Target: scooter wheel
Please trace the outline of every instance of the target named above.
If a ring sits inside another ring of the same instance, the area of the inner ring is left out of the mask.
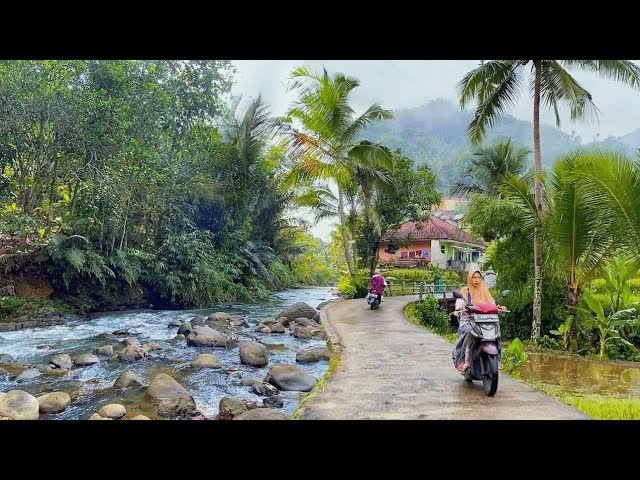
[[[485,392],[487,396],[494,396],[497,391],[498,385],[498,361],[496,356],[492,355],[485,358],[485,372],[483,379],[483,385]]]

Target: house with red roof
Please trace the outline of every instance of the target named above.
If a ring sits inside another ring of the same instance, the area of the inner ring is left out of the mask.
[[[407,222],[403,224],[396,230],[390,230],[385,233],[379,246],[379,257],[380,263],[394,264],[398,266],[417,266],[433,264],[446,269],[466,272],[477,269],[482,270],[486,248],[485,242],[472,236],[463,230],[431,214],[427,222]]]

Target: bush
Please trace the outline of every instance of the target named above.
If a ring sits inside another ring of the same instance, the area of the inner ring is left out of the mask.
[[[354,279],[348,272],[343,274],[340,278],[337,288],[343,298],[349,299],[354,298],[365,298],[368,292],[370,276],[368,270],[358,270]]]
[[[6,297],[0,298],[0,319],[9,318],[16,318],[21,316],[34,314],[44,307],[52,308],[56,311],[62,314],[67,313],[75,313],[75,309],[70,305],[58,300],[45,300],[26,298],[15,296]]]
[[[444,308],[440,304],[436,298],[428,294],[422,302],[415,302],[413,312],[418,321],[424,325],[431,327],[440,335],[445,335],[455,331],[449,322],[449,316]]]
[[[528,355],[524,350],[524,346],[519,338],[516,338],[512,341],[511,341],[507,348],[503,350],[501,357],[505,372],[519,378],[519,368],[526,364],[528,360]]]

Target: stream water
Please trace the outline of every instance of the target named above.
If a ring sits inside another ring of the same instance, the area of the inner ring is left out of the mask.
[[[19,364],[0,364],[0,392],[20,389],[37,396],[54,391],[65,391],[72,397],[72,403],[64,412],[57,414],[41,414],[40,418],[59,419],[87,419],[102,406],[111,403],[120,403],[127,408],[127,419],[141,413],[153,419],[159,418],[153,405],[144,394],[144,389],[134,388],[120,391],[111,387],[122,371],[130,370],[140,375],[148,384],[157,373],[168,373],[194,397],[198,409],[206,418],[213,418],[217,413],[220,399],[226,395],[254,401],[261,405],[263,397],[250,393],[250,387],[240,385],[240,379],[248,376],[264,378],[271,366],[277,363],[296,364],[296,352],[312,346],[326,346],[325,340],[320,338],[298,339],[289,334],[265,334],[254,331],[255,324],[263,317],[275,316],[285,307],[297,302],[305,302],[314,308],[323,301],[334,298],[330,288],[300,288],[275,293],[268,301],[256,303],[239,303],[223,308],[171,311],[142,310],[102,313],[85,320],[69,322],[64,325],[0,333],[0,354],[11,354]],[[177,327],[167,327],[172,320],[187,321],[198,315],[204,316],[220,311],[243,316],[250,327],[232,327],[232,335],[241,341],[254,339],[264,344],[270,353],[268,366],[259,368],[242,365],[239,355],[239,343],[223,348],[188,346],[184,339],[175,339]],[[49,359],[57,354],[66,353],[72,357],[85,353],[92,353],[102,345],[113,345],[115,354],[121,350],[123,337],[109,340],[97,336],[106,332],[110,333],[120,329],[131,329],[141,343],[152,341],[159,343],[162,349],[152,352],[148,358],[132,362],[121,362],[116,358],[100,357],[100,363],[86,367],[74,368],[62,376],[53,375],[63,372],[47,370]],[[211,353],[221,360],[222,369],[193,369],[189,363],[200,353]],[[328,370],[328,361],[322,360],[316,363],[297,363],[318,380]],[[298,392],[284,392],[283,412],[292,413],[303,395]],[[44,373],[38,377],[18,382],[15,378],[28,364]]]

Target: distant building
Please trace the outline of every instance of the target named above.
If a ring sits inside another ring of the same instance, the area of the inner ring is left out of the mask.
[[[381,262],[394,264],[398,266],[412,266],[433,264],[446,269],[466,272],[477,269],[482,270],[486,245],[483,241],[475,238],[468,233],[435,215],[430,215],[428,222],[408,222],[403,224],[396,230],[389,230],[383,235],[379,250],[379,257]],[[390,240],[401,240],[410,238],[410,246],[404,247],[394,244],[390,244]]]

